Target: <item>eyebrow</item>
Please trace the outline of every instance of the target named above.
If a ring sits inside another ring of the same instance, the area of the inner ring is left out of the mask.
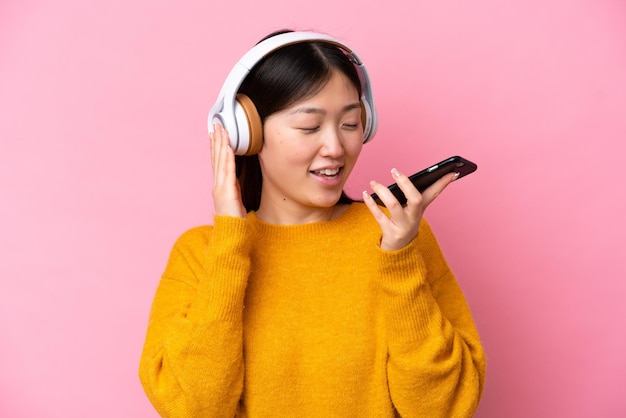
[[[301,113],[314,114],[321,114],[323,115],[327,113],[326,110],[318,108],[312,107],[299,107],[288,113],[291,114]],[[342,112],[346,112],[356,108],[360,108],[360,103],[356,102],[343,107]]]

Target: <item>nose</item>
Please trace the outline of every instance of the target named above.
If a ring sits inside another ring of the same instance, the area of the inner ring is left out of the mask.
[[[337,128],[329,128],[322,137],[322,144],[320,152],[321,155],[327,157],[335,158],[339,157],[343,155],[345,150],[344,151],[343,139],[340,132]]]

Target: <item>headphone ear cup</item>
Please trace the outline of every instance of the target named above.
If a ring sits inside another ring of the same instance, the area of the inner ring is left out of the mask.
[[[360,99],[361,113],[361,120],[363,128],[363,142],[366,143],[371,139],[373,135],[374,123],[372,110],[369,104],[366,100]]]
[[[238,150],[237,154],[244,155],[252,155],[256,154],[261,150],[263,143],[263,128],[260,116],[254,104],[250,98],[243,94],[236,94],[236,106],[239,106],[245,116],[245,120],[237,120],[240,141],[247,137],[248,139],[247,150],[246,148],[246,144],[241,144],[244,149]]]

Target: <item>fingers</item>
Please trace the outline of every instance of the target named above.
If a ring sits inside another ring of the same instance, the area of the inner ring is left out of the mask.
[[[417,235],[422,217],[426,209],[448,185],[459,176],[455,173],[447,174],[436,182],[422,193],[417,190],[408,177],[397,170],[393,168],[392,175],[398,186],[407,199],[406,205],[403,206],[388,188],[375,181],[370,182],[371,188],[378,196],[388,210],[388,215],[381,209],[367,192],[363,192],[364,202],[380,226],[382,231],[381,248],[388,249],[400,249],[409,242]]]
[[[372,190],[378,197],[381,202],[391,211],[398,208],[401,208],[401,203],[397,200],[395,196],[390,189],[386,186],[376,181],[370,181],[370,186]],[[398,180],[395,177],[394,175],[394,180]]]
[[[229,143],[229,139],[228,132],[219,124],[214,124],[214,130],[211,135],[211,159],[214,177],[214,186],[222,185],[224,181],[228,179],[229,170],[231,170],[234,163],[234,158]]]
[[[363,192],[364,202],[381,228],[382,235],[380,245],[382,249],[391,250],[402,248],[416,236],[418,229],[421,216],[418,212],[419,208],[403,207],[390,190],[383,185],[375,181],[371,181],[370,186],[384,204],[388,212],[388,214],[381,209],[367,192]],[[395,180],[399,183],[404,183],[401,173],[396,170],[392,170],[392,174]],[[419,193],[415,196],[410,196],[413,200],[420,198]]]
[[[392,173],[399,187],[407,198],[407,202],[406,206],[409,208],[419,206],[423,207],[425,210],[441,193],[446,187],[458,177],[458,173],[448,173],[439,179],[425,190],[420,193],[407,176],[401,173],[396,168],[392,169]]]
[[[211,154],[211,160],[213,171],[213,202],[216,215],[232,216],[245,218],[247,213],[242,201],[240,189],[236,174],[236,169],[235,154],[230,145],[230,141],[228,131],[219,124],[215,124],[212,132],[210,136]]]
[[[428,207],[443,191],[448,185],[458,178],[459,174],[453,172],[445,175],[424,191],[422,194],[424,201],[424,208]]]
[[[411,216],[416,215],[418,212],[415,210],[418,209],[422,206],[423,201],[423,197],[422,195],[408,177],[395,168],[391,170],[392,175],[396,182],[396,183],[405,196],[406,200],[405,209]]]
[[[411,182],[409,178],[394,167],[391,171],[392,176],[398,187],[405,197],[407,201],[401,203],[387,187],[377,182],[371,181],[370,185],[379,198],[388,210],[391,216],[398,216],[402,214],[407,214],[414,217],[417,214],[416,209],[422,206],[423,197]]]
[[[213,125],[213,131],[210,136],[210,141],[212,160],[212,165],[215,170],[218,166],[218,164],[225,148],[229,147],[229,140],[228,133],[222,126],[218,123]]]
[[[363,198],[364,202],[378,223],[380,224],[389,220],[385,214],[367,191],[363,191]],[[370,185],[375,192],[378,186],[371,184],[376,182],[371,182]]]

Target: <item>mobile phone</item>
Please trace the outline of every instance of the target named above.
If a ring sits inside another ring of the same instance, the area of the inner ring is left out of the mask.
[[[459,173],[459,179],[477,170],[477,164],[459,156],[453,156],[442,161],[412,175],[409,178],[418,190],[421,193],[446,174],[453,172]],[[389,189],[398,200],[400,204],[405,205],[407,200],[404,194],[396,183],[388,187]],[[378,205],[385,205],[375,193],[370,196],[375,200]]]

